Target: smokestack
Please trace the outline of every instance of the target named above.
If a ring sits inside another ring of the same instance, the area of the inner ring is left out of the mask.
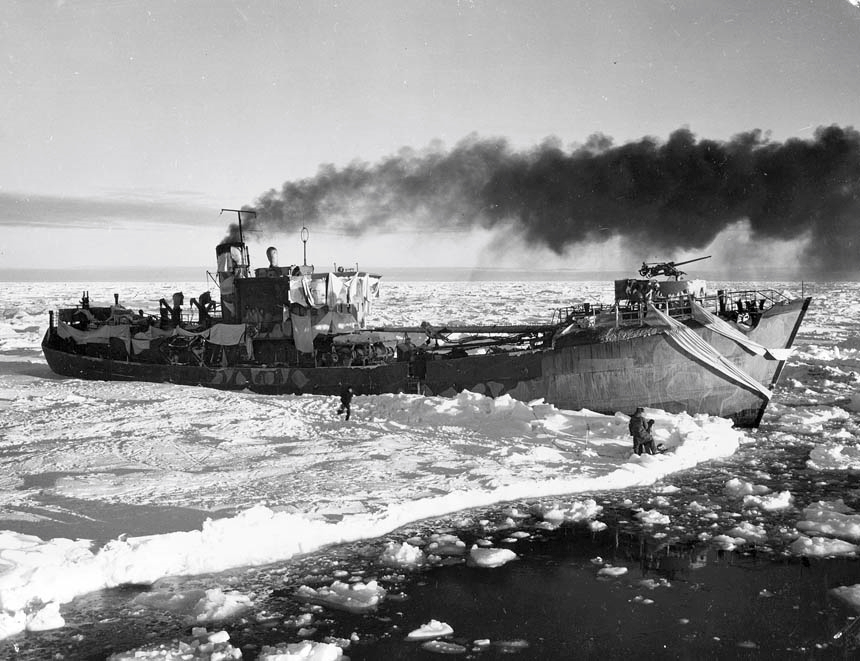
[[[258,215],[245,221],[245,229],[284,232],[304,226],[335,228],[348,234],[403,229],[432,229],[511,228],[526,240],[563,254],[572,246],[620,237],[638,253],[669,255],[681,249],[699,249],[709,244],[721,231],[741,220],[748,220],[754,240],[806,238],[807,268],[856,269],[860,230],[860,133],[850,127],[818,127],[812,139],[794,138],[776,143],[760,130],[742,133],[727,141],[698,139],[687,128],[674,131],[665,142],[649,137],[615,147],[611,138],[597,134],[580,147],[565,151],[554,138],[531,150],[514,151],[504,139],[465,138],[448,152],[436,144],[420,152],[406,148],[374,165],[357,162],[340,169],[326,164],[314,178],[285,183],[280,191],[267,191],[254,206]]]

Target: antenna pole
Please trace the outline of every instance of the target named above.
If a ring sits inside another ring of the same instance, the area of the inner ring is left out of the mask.
[[[239,234],[240,242],[244,244],[243,232],[242,225],[242,213],[252,214],[255,218],[257,214],[255,210],[242,209],[244,210],[235,209],[231,209],[221,208],[221,214],[225,211],[237,213],[238,220]]]

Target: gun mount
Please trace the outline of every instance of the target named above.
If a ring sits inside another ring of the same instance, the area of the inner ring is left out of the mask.
[[[639,274],[646,278],[652,278],[661,275],[665,275],[669,277],[673,277],[677,280],[686,273],[677,268],[679,266],[711,258],[710,255],[680,262],[655,262],[651,263],[643,262],[642,266],[639,270]]]

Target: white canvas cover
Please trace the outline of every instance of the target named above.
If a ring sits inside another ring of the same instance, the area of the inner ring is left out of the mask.
[[[73,338],[77,344],[83,344],[91,343],[98,344],[109,344],[110,338],[118,338],[122,340],[125,345],[127,351],[131,351],[131,341],[130,328],[127,324],[113,325],[104,325],[93,329],[83,330],[77,329],[71,326],[67,322],[60,321],[57,328],[59,336],[63,338]]]
[[[772,396],[772,392],[762,384],[721,355],[717,350],[689,328],[656,308],[653,304],[649,303],[645,323],[654,326],[668,326],[670,330],[666,335],[667,339],[683,350],[691,354],[723,375],[729,380],[759,392],[769,400]]]
[[[789,357],[792,350],[783,348],[777,349],[769,349],[751,339],[722,319],[713,314],[696,302],[692,300],[692,313],[694,318],[711,330],[732,340],[754,353],[767,359],[783,361]]]

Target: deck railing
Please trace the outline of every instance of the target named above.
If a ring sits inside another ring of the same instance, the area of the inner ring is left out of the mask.
[[[722,290],[695,298],[696,302],[710,312],[724,319],[752,324],[768,309],[776,304],[789,301],[789,297],[782,293],[772,289],[746,289],[744,290]],[[615,314],[616,326],[625,325],[643,325],[646,314],[647,302],[619,301],[613,305],[581,303],[556,309],[553,313],[551,325],[559,325],[606,313]],[[692,318],[692,309],[689,295],[672,298],[657,298],[650,302],[663,312],[673,318],[680,320]]]

